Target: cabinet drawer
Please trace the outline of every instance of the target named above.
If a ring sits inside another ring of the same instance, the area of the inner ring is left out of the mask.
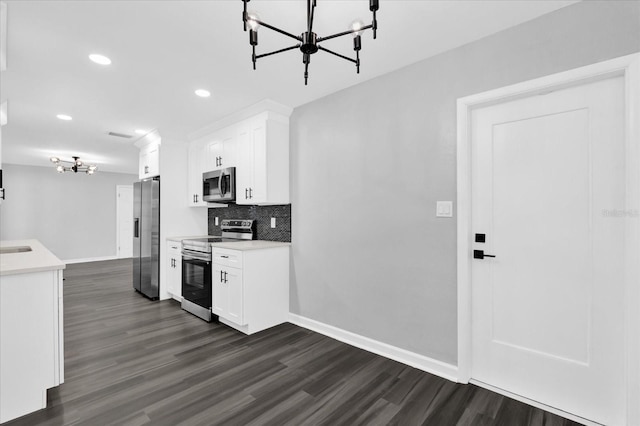
[[[237,250],[224,249],[220,248],[213,247],[212,254],[212,261],[217,264],[230,267],[238,268],[242,268],[243,261],[242,256],[242,252]]]

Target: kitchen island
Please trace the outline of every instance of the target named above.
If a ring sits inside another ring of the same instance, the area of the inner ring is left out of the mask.
[[[0,241],[0,423],[5,422],[46,407],[47,399],[47,389],[60,385],[64,380],[63,321],[63,270],[66,265],[36,240]]]

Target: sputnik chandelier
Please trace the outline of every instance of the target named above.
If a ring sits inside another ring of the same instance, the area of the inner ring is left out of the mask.
[[[252,47],[252,55],[253,69],[256,70],[256,61],[261,58],[299,48],[303,54],[303,61],[305,69],[304,74],[305,85],[308,85],[308,71],[311,55],[319,51],[323,51],[331,54],[351,62],[355,63],[357,73],[359,73],[360,67],[359,51],[361,50],[361,35],[364,30],[368,29],[372,29],[373,33],[373,38],[376,39],[377,24],[376,13],[379,8],[379,0],[369,0],[369,8],[373,15],[372,24],[366,25],[359,21],[354,21],[350,30],[323,37],[317,35],[313,30],[314,12],[316,5],[316,0],[307,0],[307,20],[306,31],[298,36],[285,31],[261,21],[259,17],[254,13],[247,12],[247,3],[251,0],[243,0],[244,7],[243,16],[244,29],[246,32],[249,26],[250,38],[250,44]],[[267,53],[256,55],[256,47],[258,44],[258,27],[264,27],[294,39],[298,41],[295,45]],[[353,34],[353,47],[356,54],[355,59],[338,53],[323,47],[318,44],[323,41],[347,35]]]
[[[94,174],[98,167],[94,165],[86,165],[82,162],[78,156],[73,156],[73,161],[69,161],[63,160],[57,157],[50,157],[50,161],[56,165],[56,169],[59,173],[63,173],[67,171],[73,171],[74,173],[83,172],[90,175]]]

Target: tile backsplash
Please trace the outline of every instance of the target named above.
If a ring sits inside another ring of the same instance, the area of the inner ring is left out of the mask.
[[[255,239],[284,242],[291,242],[291,205],[255,206],[249,206],[229,204],[227,208],[208,208],[208,235],[220,235],[221,231],[220,224],[223,219],[253,219],[255,222]],[[276,227],[271,229],[271,218],[276,218]],[[218,226],[215,225],[215,217],[219,218]]]

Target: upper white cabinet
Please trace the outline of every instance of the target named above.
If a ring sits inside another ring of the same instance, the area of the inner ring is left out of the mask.
[[[139,175],[140,179],[158,176],[160,175],[159,158],[159,145],[150,146],[145,149],[140,151],[139,162]]]
[[[289,194],[289,119],[292,109],[269,100],[261,102],[198,131],[190,135],[188,176],[189,180],[188,201],[190,206],[224,207],[224,204],[202,202],[202,173],[229,167],[236,167],[236,203],[251,205],[286,204],[290,203]]]
[[[237,146],[236,139],[237,137],[235,125],[216,132],[212,137],[212,139],[207,146],[206,159],[208,167],[206,171],[211,171],[229,167],[236,167]]]
[[[206,141],[194,141],[189,144],[188,159],[188,205],[194,207],[208,206],[207,204],[203,199],[202,193],[203,187],[202,175],[206,170],[209,165],[207,159],[207,153],[209,146]]]
[[[203,201],[203,185],[202,174],[208,172],[228,167],[235,167],[237,148],[236,139],[237,133],[236,128],[232,126],[221,130],[193,141],[189,143],[188,164],[188,205],[192,207],[225,207],[227,204],[209,203]]]
[[[271,204],[289,204],[289,124],[288,117],[272,113],[264,113],[244,121],[238,125],[238,165],[236,171],[236,204],[262,205]]]
[[[139,160],[139,178],[142,179],[159,176],[160,174],[160,149],[161,139],[159,133],[155,130],[136,141],[135,145],[140,149]]]

